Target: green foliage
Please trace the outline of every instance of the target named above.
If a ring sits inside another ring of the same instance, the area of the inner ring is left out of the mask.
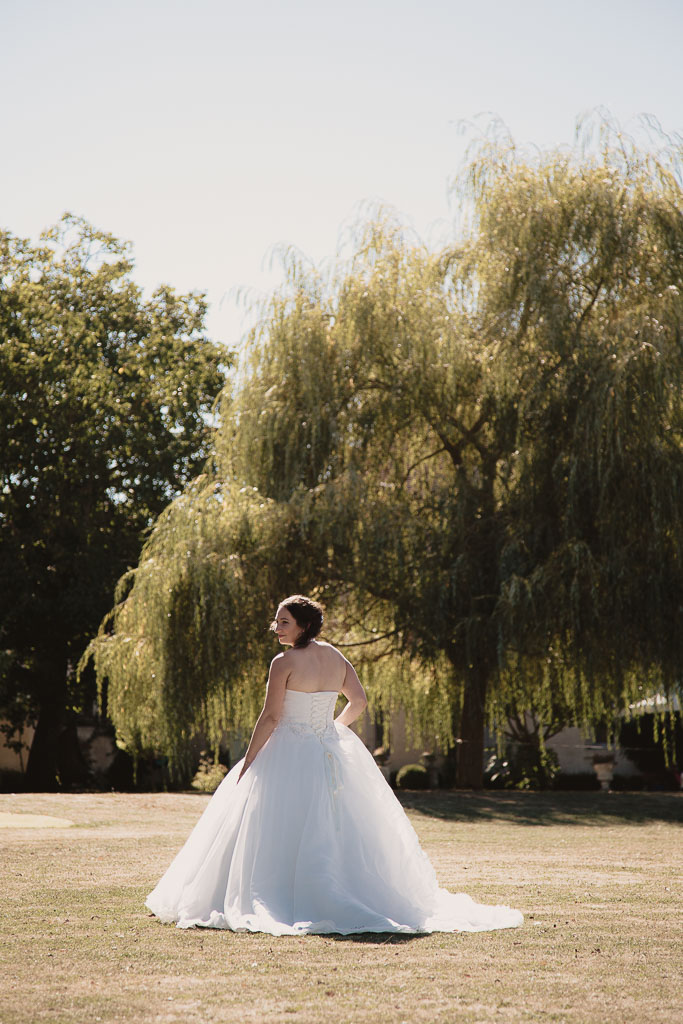
[[[662,786],[668,781],[670,786],[678,773],[679,780],[683,762],[683,719],[679,711],[668,710],[659,718],[653,714],[636,714],[632,718],[622,722],[618,737],[620,746],[639,771],[644,775],[649,786],[654,787]]]
[[[428,773],[425,767],[419,764],[407,764],[400,768],[396,777],[396,786],[398,789],[419,790],[429,788],[429,778]]]
[[[146,300],[132,279],[132,261],[128,246],[69,215],[34,246],[5,232],[0,235],[0,627],[4,655],[0,663],[0,713],[12,723],[43,714],[49,730],[58,734],[65,707],[84,701],[71,670],[112,600],[116,579],[137,561],[144,533],[171,498],[197,475],[209,451],[212,430],[207,421],[231,358],[225,349],[210,342],[204,334],[205,302],[201,294],[178,295],[164,285]],[[37,735],[32,756],[35,768],[43,741]]]
[[[268,566],[267,535],[278,526],[267,521],[279,512],[273,503],[257,502],[251,491],[232,490],[219,481],[211,482],[203,475],[164,511],[141,555],[139,568],[121,581],[112,620],[106,620],[86,656],[93,655],[98,680],[108,679],[107,710],[119,734],[130,750],[156,749],[169,754],[175,767],[188,770],[189,742],[199,729],[205,730],[211,746],[217,747],[226,722],[237,726],[254,722],[267,671],[268,625],[273,612],[268,596]],[[247,677],[257,672],[261,691],[257,696]]]
[[[504,757],[494,755],[490,757],[484,770],[484,782],[488,787],[498,789],[543,790],[551,788],[559,770],[559,764],[556,752],[530,739],[524,742],[507,741],[504,746],[505,753]]]
[[[236,393],[223,401],[211,477],[187,492],[154,531],[128,600],[118,609],[113,639],[97,642],[122,652],[108,667],[118,695],[126,684],[134,641],[159,668],[144,722],[134,723],[143,696],[123,698],[120,714],[141,743],[162,739],[179,753],[184,739],[166,720],[179,712],[186,733],[207,723],[242,724],[262,687],[266,649],[260,642],[227,644],[224,614],[211,618],[210,605],[236,609],[225,571],[231,556],[243,583],[240,626],[250,633],[249,612],[263,624],[285,590],[310,590],[327,605],[332,639],[343,643],[367,676],[372,698],[383,712],[403,704],[416,730],[433,729],[444,742],[459,736],[460,783],[481,785],[484,726],[530,710],[545,736],[561,721],[598,722],[654,687],[680,689],[683,654],[683,575],[682,340],[683,239],[677,150],[653,157],[606,132],[599,152],[552,152],[528,159],[507,142],[486,140],[459,183],[465,231],[453,246],[435,254],[383,214],[360,230],[353,258],[324,277],[288,257],[286,285],[271,298],[247,343]],[[193,667],[195,691],[178,678]],[[197,530],[213,516],[196,548]],[[216,484],[221,496],[206,513]]]

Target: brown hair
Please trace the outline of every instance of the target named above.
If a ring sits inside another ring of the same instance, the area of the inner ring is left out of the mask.
[[[293,617],[297,624],[303,631],[293,646],[297,647],[304,647],[320,633],[324,619],[322,606],[317,602],[305,596],[297,594],[291,596],[280,602],[279,608],[285,608]],[[270,627],[272,631],[277,627],[274,620]]]

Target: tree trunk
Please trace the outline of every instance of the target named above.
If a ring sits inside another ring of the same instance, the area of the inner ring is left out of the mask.
[[[55,791],[59,785],[58,768],[59,742],[64,725],[67,689],[66,684],[66,659],[60,659],[53,667],[52,680],[47,684],[45,693],[40,703],[38,719],[32,744],[30,749],[26,775],[26,784],[30,791]]]
[[[457,749],[456,787],[460,788],[479,790],[483,788],[484,733],[485,721],[485,700],[487,679],[483,672],[471,674],[465,682],[464,696]]]

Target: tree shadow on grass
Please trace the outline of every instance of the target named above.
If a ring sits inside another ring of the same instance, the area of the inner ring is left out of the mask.
[[[666,822],[683,824],[683,793],[564,792],[548,793],[521,792],[477,793],[462,791],[440,791],[426,792],[408,791],[397,794],[404,808],[432,817],[453,821],[473,822],[496,821],[524,825],[589,825],[600,826],[620,824],[646,824],[654,822]]]

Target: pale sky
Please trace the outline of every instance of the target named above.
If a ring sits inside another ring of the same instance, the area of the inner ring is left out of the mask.
[[[571,143],[577,116],[599,105],[607,107],[627,128],[642,111],[655,115],[669,134],[683,131],[683,0],[337,0],[0,0],[0,104],[3,153],[0,163],[0,227],[33,240],[67,210],[134,244],[136,280],[148,290],[163,281],[181,290],[206,290],[211,304],[208,327],[214,338],[236,346],[247,322],[232,296],[236,288],[268,293],[279,277],[267,264],[272,246],[291,243],[317,263],[334,255],[340,233],[366,200],[391,205],[426,239],[442,236],[453,218],[447,184],[459,167],[465,145],[456,123],[488,110],[502,117],[517,141],[545,147]]]

